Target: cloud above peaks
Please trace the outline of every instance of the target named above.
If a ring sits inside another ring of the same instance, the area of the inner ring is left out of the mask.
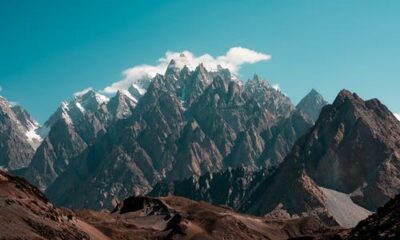
[[[400,114],[394,113],[394,115],[400,122]]]
[[[106,93],[114,93],[120,90],[129,88],[132,84],[137,82],[142,79],[152,78],[157,74],[164,74],[167,68],[169,63],[172,59],[176,61],[176,67],[182,68],[186,65],[192,70],[202,63],[207,70],[215,70],[219,64],[224,68],[228,68],[232,73],[237,74],[240,68],[244,64],[253,64],[262,61],[266,61],[271,59],[270,55],[254,51],[253,50],[241,47],[233,47],[228,50],[225,55],[214,57],[209,54],[198,56],[189,51],[177,52],[172,52],[170,51],[166,52],[164,57],[159,58],[156,65],[137,65],[123,71],[123,79],[112,84],[103,90]]]
[[[90,91],[91,91],[94,89],[91,87],[84,89],[80,91],[76,92],[72,95],[74,95],[74,97],[78,97],[82,96]]]

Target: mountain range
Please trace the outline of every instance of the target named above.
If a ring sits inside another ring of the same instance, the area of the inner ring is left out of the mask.
[[[381,221],[378,209],[400,193],[400,122],[378,99],[364,100],[348,90],[342,90],[330,105],[314,88],[295,106],[285,94],[257,75],[244,83],[222,66],[211,72],[201,64],[194,69],[179,68],[173,59],[163,75],[159,74],[151,79],[141,79],[125,90],[120,90],[110,98],[90,89],[75,94],[72,100],[63,102],[41,127],[21,106],[14,105],[0,97],[0,166],[9,173],[2,173],[6,188],[15,187],[24,193],[16,194],[18,200],[23,195],[39,203],[40,212],[17,201],[24,209],[11,208],[6,211],[33,211],[34,217],[24,224],[36,230],[37,215],[46,214],[41,210],[53,212],[49,221],[62,222],[62,228],[68,229],[69,239],[82,239],[98,234],[103,238],[122,239],[127,233],[129,224],[139,229],[138,236],[163,238],[180,236],[218,239],[231,236],[228,232],[234,233],[241,239],[280,239],[305,236],[346,238],[356,236],[357,227],[350,231],[343,229],[354,227],[361,221],[377,211],[377,217],[364,224]],[[45,222],[46,227],[55,237],[60,235],[59,229],[53,223]],[[123,219],[124,225],[104,225],[107,218]],[[57,206],[80,210],[57,209],[52,206],[43,193]],[[146,224],[156,224],[152,231],[144,231]],[[19,178],[7,174],[13,174],[25,178],[36,187]],[[115,210],[112,214],[92,210]],[[215,227],[220,233],[212,233]]]

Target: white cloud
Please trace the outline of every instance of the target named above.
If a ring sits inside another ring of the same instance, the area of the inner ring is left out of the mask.
[[[84,89],[80,91],[74,93],[74,97],[78,97],[83,95],[90,91],[91,91],[94,89],[91,87]]]
[[[20,104],[18,102],[14,101],[9,101],[9,103],[11,107],[17,106]]]
[[[243,47],[231,47],[225,55],[214,57],[208,54],[206,54],[199,56],[195,56],[191,51],[175,52],[166,52],[164,57],[159,58],[156,65],[138,65],[123,71],[123,79],[110,85],[103,90],[106,93],[113,93],[121,89],[127,89],[132,84],[143,78],[151,78],[158,74],[164,74],[169,63],[173,58],[176,62],[177,66],[181,68],[186,65],[191,69],[193,69],[201,63],[209,70],[215,70],[219,64],[224,68],[228,68],[232,73],[237,74],[242,64],[252,64],[257,62],[270,60],[271,56],[266,54],[257,52]]]
[[[400,122],[400,114],[394,113],[394,115]]]

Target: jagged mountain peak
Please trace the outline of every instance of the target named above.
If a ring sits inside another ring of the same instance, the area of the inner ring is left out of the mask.
[[[220,65],[218,65],[217,68],[217,73],[216,71],[215,75],[218,75],[225,79],[227,79],[241,83],[231,72],[228,68],[224,68]]]
[[[127,91],[136,99],[138,100],[146,93],[146,89],[143,88],[136,84],[132,84],[128,89]]]
[[[16,115],[18,119],[21,123],[23,125],[28,129],[36,127],[36,129],[39,125],[39,123],[35,120],[32,117],[22,106],[18,105],[15,105],[11,107],[11,108]]]
[[[132,112],[138,101],[128,90],[119,90],[116,95],[112,98],[110,100],[107,105],[108,111],[111,115],[110,118],[115,119],[121,119],[129,117],[132,113]]]
[[[249,79],[246,83],[246,85],[251,86],[255,86],[260,85],[264,87],[267,87],[272,88],[268,81],[260,77],[259,75],[255,74],[254,74],[253,78]]]
[[[16,105],[11,107],[11,108],[15,114],[15,115],[19,122],[23,127],[25,132],[26,138],[27,136],[28,141],[34,149],[38,149],[37,148],[40,144],[42,140],[41,136],[38,134],[38,130],[40,126],[38,122],[32,118],[30,114],[21,106],[20,105]]]
[[[210,76],[209,73],[205,67],[203,63],[200,63],[195,69],[193,73],[194,77],[206,83],[207,84],[211,82]]]
[[[295,109],[290,99],[280,91],[272,87],[266,80],[262,79],[256,75],[253,78],[247,81],[244,86],[245,91],[248,96],[253,99],[261,106],[265,107],[269,111],[274,113],[278,113],[277,116],[279,119],[288,117],[291,112]]]
[[[400,125],[387,108],[376,99],[365,101],[356,94],[343,89],[333,103],[324,107],[315,125],[310,129],[308,133],[298,140],[282,164],[273,175],[262,184],[255,195],[258,200],[252,202],[249,212],[257,212],[262,214],[281,208],[292,214],[302,214],[306,212],[317,215],[328,223],[330,218],[346,227],[353,226],[361,219],[367,216],[369,211],[373,211],[400,192],[400,168],[398,164],[400,160]],[[274,196],[268,196],[266,192],[274,192]],[[299,184],[294,192],[293,184]],[[302,201],[293,201],[293,199],[302,199]]]
[[[356,93],[352,93],[352,92],[346,89],[342,89],[338,94],[333,103],[333,105],[338,105],[346,101],[360,102],[363,101]]]
[[[97,92],[92,89],[88,89],[88,90],[83,92],[79,94],[75,94],[74,99],[73,101],[78,102],[84,107],[90,107],[98,105],[106,104],[109,100],[109,98]]]
[[[166,70],[165,75],[167,77],[171,76],[177,78],[179,75],[181,70],[180,69],[177,65],[176,61],[173,58],[168,65]]]
[[[324,99],[322,95],[313,88],[297,105],[296,108],[302,111],[306,114],[307,114],[309,118],[315,122],[317,119],[323,107],[329,103],[324,100]]]
[[[183,65],[185,66],[181,69],[180,74],[180,78],[187,78],[189,76],[191,71],[190,70],[187,65]]]
[[[312,176],[320,183],[330,187],[334,187],[340,191],[348,192],[355,191],[357,187],[363,186],[365,182],[371,181],[369,189],[374,182],[371,178],[371,171],[376,171],[375,166],[386,165],[390,162],[400,158],[396,152],[400,150],[400,125],[391,112],[378,99],[373,99],[365,101],[356,94],[346,90],[342,90],[331,105],[326,106],[322,111],[313,131],[319,137],[313,138],[312,142],[325,141],[328,143],[327,147],[333,150],[336,154],[327,153],[324,157],[312,159],[308,158],[309,172],[312,172]],[[339,158],[336,161],[337,166],[328,171],[323,174],[318,169],[327,167],[329,165],[329,159],[335,157]],[[379,205],[378,201],[370,204],[364,203],[364,205],[371,209]],[[383,169],[373,174],[380,174],[387,171]],[[348,182],[349,176],[353,181]],[[352,167],[356,163],[358,167]],[[379,183],[381,180],[376,179]],[[399,187],[395,192],[400,190]],[[382,195],[382,199],[386,198]]]

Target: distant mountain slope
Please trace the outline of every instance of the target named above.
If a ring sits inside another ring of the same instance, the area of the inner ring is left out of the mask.
[[[353,203],[339,206],[353,208],[349,210],[341,209],[343,213],[347,214],[346,218],[350,218],[352,211],[358,211],[359,207],[354,208],[354,203],[373,211],[400,192],[400,168],[398,163],[400,159],[400,124],[389,110],[376,99],[364,101],[355,94],[343,90],[339,94],[333,104],[324,107],[314,127],[304,136],[297,141],[292,151],[273,175],[265,179],[263,183],[253,192],[252,197],[245,202],[240,210],[260,215],[274,211],[286,212],[292,215],[309,214],[319,216],[324,222],[333,224],[340,221],[335,214],[339,211],[330,205],[331,198],[339,195],[326,194],[334,191],[348,194]],[[356,218],[351,224],[345,224],[349,226],[358,223]],[[358,214],[359,219],[366,214]],[[330,189],[328,192],[322,189]]]
[[[324,99],[320,93],[319,93],[314,89],[313,89],[297,104],[296,109],[303,111],[309,118],[315,122],[318,118],[321,111],[324,106],[328,104]]]
[[[171,181],[165,180],[155,185],[149,196],[168,196],[172,195],[185,197],[197,201],[204,201],[212,204],[229,206],[236,210],[245,198],[249,196],[252,190],[267,176],[266,170],[254,171],[242,168],[230,169],[215,173],[207,173],[199,177],[195,176],[183,180]]]

